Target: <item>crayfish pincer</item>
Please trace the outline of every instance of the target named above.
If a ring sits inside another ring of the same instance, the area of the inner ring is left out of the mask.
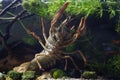
[[[79,70],[79,68],[75,62],[74,63],[74,59],[70,56],[70,54],[74,54],[79,53],[82,58],[84,62],[85,63],[86,63],[86,59],[82,52],[79,50],[72,52],[67,53],[65,52],[65,48],[74,43],[79,37],[84,35],[86,31],[86,27],[85,22],[86,22],[84,17],[82,17],[78,27],[75,32],[74,35],[72,31],[74,28],[74,26],[70,26],[68,27],[69,22],[70,24],[71,19],[72,18],[68,17],[63,21],[62,21],[60,25],[57,26],[57,22],[60,18],[64,12],[67,7],[69,3],[70,2],[65,2],[63,6],[57,11],[53,17],[52,21],[51,22],[49,33],[49,37],[47,38],[45,31],[44,22],[43,18],[41,18],[42,24],[42,30],[43,36],[45,40],[46,43],[44,44],[39,36],[38,36],[33,32],[32,32],[29,30],[28,29],[28,33],[34,36],[34,38],[36,38],[39,42],[40,43],[44,50],[41,52],[35,55],[35,58],[29,62],[27,62],[22,64],[18,67],[17,67],[13,69],[19,72],[23,72],[29,70],[33,70],[38,71],[39,69],[44,71],[45,70],[49,68],[49,69],[53,67],[58,61],[64,61],[65,63],[65,67],[63,68],[66,68],[68,58],[72,63],[77,70]]]

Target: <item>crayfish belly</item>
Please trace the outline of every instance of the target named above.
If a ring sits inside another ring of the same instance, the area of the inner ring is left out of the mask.
[[[39,69],[42,69],[40,70],[45,69],[43,70],[49,69],[55,66],[58,60],[58,57],[56,56],[52,56],[54,55],[50,56],[52,55],[47,55],[43,56],[38,56],[32,60],[30,66],[29,65],[29,70],[35,70],[35,71]],[[40,65],[40,66],[39,67],[39,65]]]

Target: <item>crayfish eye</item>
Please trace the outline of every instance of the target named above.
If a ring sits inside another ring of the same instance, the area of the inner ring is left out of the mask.
[[[58,40],[57,39],[55,35],[55,33],[53,36],[54,40]]]
[[[56,41],[60,41],[58,36],[57,33],[53,35],[54,40]]]

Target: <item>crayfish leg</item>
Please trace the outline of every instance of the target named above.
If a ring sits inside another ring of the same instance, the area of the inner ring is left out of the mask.
[[[74,66],[76,70],[80,71],[79,67],[77,65],[71,56],[64,56],[64,58],[66,61],[64,69],[68,70],[67,69],[67,59],[69,59],[73,62],[72,63]]]

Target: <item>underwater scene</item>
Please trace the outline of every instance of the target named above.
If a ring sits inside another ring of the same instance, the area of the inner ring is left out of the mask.
[[[88,79],[92,80],[96,79],[103,80],[120,80],[120,0],[0,0],[0,80],[88,80]]]

